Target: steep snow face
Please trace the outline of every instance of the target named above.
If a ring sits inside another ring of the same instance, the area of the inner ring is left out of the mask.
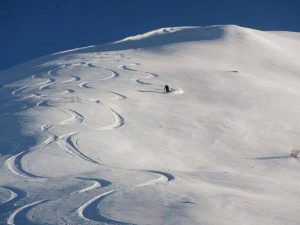
[[[291,149],[300,149],[300,88],[300,34],[288,32],[265,32],[231,25],[223,26],[165,28],[101,46],[91,46],[53,54],[12,68],[1,73],[0,103],[0,187],[0,224],[203,224],[208,225],[273,224],[299,224],[300,195],[299,186],[299,159],[290,156]],[[164,93],[164,84],[170,85],[171,93]]]

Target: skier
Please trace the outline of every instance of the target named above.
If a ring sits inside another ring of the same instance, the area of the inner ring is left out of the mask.
[[[166,84],[164,88],[164,89],[167,93],[170,92],[169,86]]]

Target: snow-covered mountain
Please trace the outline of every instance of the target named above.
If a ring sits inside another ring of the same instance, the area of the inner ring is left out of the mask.
[[[119,224],[147,224],[182,225],[191,224],[214,225],[268,224],[277,225],[299,225],[300,193],[299,159],[290,156],[292,148],[300,149],[300,34],[289,32],[266,32],[230,25],[225,26],[164,28],[109,44],[75,49],[46,56],[12,68],[1,73],[0,103],[0,224],[30,225],[45,224]],[[172,92],[166,94],[163,90],[165,83],[171,87]]]

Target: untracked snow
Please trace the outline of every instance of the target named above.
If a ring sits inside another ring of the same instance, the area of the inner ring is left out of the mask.
[[[230,25],[225,26],[164,28],[109,44],[65,51],[31,61],[0,72],[0,224],[30,225],[47,224],[62,224],[167,225],[199,224],[204,225],[260,225],[264,224],[281,225],[298,225],[300,221],[300,162],[297,156],[291,157],[291,149],[300,150],[300,34],[291,32],[266,32]],[[170,86],[171,93],[164,93],[165,83]]]

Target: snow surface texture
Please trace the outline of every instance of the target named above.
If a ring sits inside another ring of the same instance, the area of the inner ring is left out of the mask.
[[[291,154],[291,148],[300,149],[300,34],[289,32],[264,32],[230,25],[226,26],[166,28],[129,38],[118,42],[61,52],[14,67],[1,73],[0,103],[0,220],[1,224],[29,225],[46,224],[113,224],[118,225],[137,224],[141,225],[150,224],[255,225],[267,224],[278,225],[299,225],[300,195],[299,159]],[[163,90],[165,83],[170,85],[172,92],[165,95]]]

